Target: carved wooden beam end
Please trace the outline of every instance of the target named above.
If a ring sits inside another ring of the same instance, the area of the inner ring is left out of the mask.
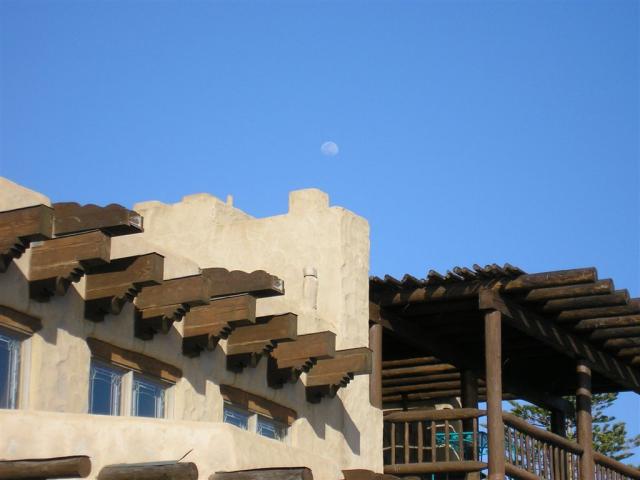
[[[201,273],[211,281],[211,297],[227,296],[244,293],[249,293],[256,297],[264,297],[275,296],[284,294],[284,283],[281,279],[262,270],[256,271],[250,273],[242,271],[232,271],[222,268],[204,268]]]
[[[251,325],[256,322],[256,298],[252,295],[245,294],[236,296],[214,299],[207,305],[192,307],[184,317],[183,346],[183,354],[192,357],[198,356],[203,350],[214,350],[221,338],[227,338],[236,327]]]
[[[113,204],[103,207],[91,204],[83,205],[73,202],[66,202],[62,203],[55,203],[53,207],[55,214],[54,233],[58,236],[98,229],[111,236],[139,233],[143,230],[143,220],[141,215],[120,205]]]
[[[295,341],[282,343],[272,352],[267,372],[268,384],[273,388],[280,388],[286,383],[295,383],[302,372],[308,372],[318,360],[333,358],[336,352],[335,347],[335,333],[327,331],[304,335],[299,335]]]
[[[372,367],[372,352],[369,348],[364,347],[337,351],[333,359],[319,360],[313,369],[307,374],[306,383],[306,392],[307,400],[312,403],[318,403],[323,396],[333,397],[339,389],[345,387],[355,375],[364,374],[370,374]]]
[[[135,322],[135,335],[144,340],[149,340],[157,333],[168,333],[173,323],[181,320],[191,307],[209,304],[210,281],[202,275],[196,275],[166,280],[160,284],[146,287],[134,298],[137,311]]]
[[[33,244],[28,274],[30,297],[38,301],[46,301],[53,295],[64,295],[71,283],[79,280],[89,268],[107,263],[110,258],[110,237],[99,231],[93,231],[87,233],[57,238]]]
[[[151,253],[146,255],[134,256],[113,260],[108,264],[91,269],[86,277],[85,300],[85,318],[94,321],[102,321],[106,314],[118,315],[125,304],[132,301],[144,287],[158,285],[162,282],[164,267],[164,257],[156,253]]]
[[[44,205],[35,206],[2,212],[0,212],[0,272],[4,272],[14,258],[19,258],[28,246],[30,241],[50,239],[53,235],[53,209]]]
[[[227,345],[227,367],[230,371],[239,372],[244,368],[250,366],[254,368],[262,355],[270,352],[281,342],[291,341],[297,339],[297,316],[292,313],[258,318],[255,325],[236,328],[229,338]]]

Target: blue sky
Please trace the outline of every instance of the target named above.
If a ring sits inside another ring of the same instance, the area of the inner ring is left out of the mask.
[[[244,1],[1,1],[0,6],[0,174],[48,195],[54,200],[126,204],[152,199],[173,202],[190,193],[206,191],[222,197],[233,193],[236,205],[259,217],[286,212],[288,190],[315,186],[329,192],[333,201],[368,218],[372,231],[372,273],[424,276],[429,268],[445,270],[451,266],[509,262],[531,272],[596,265],[601,277],[613,277],[618,288],[628,288],[633,296],[640,296],[640,127],[639,112],[640,4],[635,1],[455,1],[451,2],[405,1],[372,2]],[[614,411],[640,434],[640,396],[625,396]],[[340,146],[337,156],[323,156],[319,147],[328,140]]]

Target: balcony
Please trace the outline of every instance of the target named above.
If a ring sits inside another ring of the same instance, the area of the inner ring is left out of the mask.
[[[384,473],[393,475],[418,477],[425,480],[450,480],[463,479],[472,480],[486,478],[489,454],[486,428],[486,411],[471,408],[441,410],[425,409],[387,412],[384,417]],[[521,419],[509,413],[502,413],[504,428],[504,457],[506,477],[511,479],[530,480],[580,480],[585,477],[581,472],[581,458],[585,450],[580,445],[564,437],[530,425]],[[640,471],[595,452],[592,467],[595,480],[640,480]]]

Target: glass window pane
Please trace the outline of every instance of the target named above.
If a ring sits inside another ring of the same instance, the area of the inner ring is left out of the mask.
[[[225,403],[223,414],[223,422],[231,424],[243,429],[246,430],[248,429],[248,424],[250,413],[237,408],[232,407]]]
[[[133,383],[133,403],[132,414],[136,416],[156,418],[164,418],[165,386],[160,383],[136,374]]]
[[[20,340],[12,335],[0,330],[0,408],[16,408],[17,402],[19,372]]]
[[[267,417],[261,416],[263,415],[258,415],[257,424],[257,433],[263,436],[273,439],[280,440],[284,439],[286,430],[283,424]]]
[[[90,380],[89,413],[95,414],[112,415],[120,415],[121,384],[123,372],[120,370],[93,360],[91,366]]]

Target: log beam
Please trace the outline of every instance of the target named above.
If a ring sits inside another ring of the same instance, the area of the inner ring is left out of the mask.
[[[611,294],[583,296],[568,298],[549,300],[543,305],[541,310],[546,313],[570,310],[584,309],[624,305],[630,300],[630,296],[628,290],[620,290]]]
[[[226,472],[217,472],[209,477],[209,480],[313,480],[313,476],[311,470],[305,467],[291,467],[289,468],[268,468],[245,470]]]
[[[126,302],[132,302],[143,287],[160,284],[163,280],[164,262],[164,257],[156,253],[151,253],[146,255],[134,256],[113,260],[105,265],[93,268],[86,276],[84,299],[85,299],[85,318],[94,321],[102,321],[107,314],[118,315]]]
[[[613,293],[614,287],[612,280],[606,279],[591,283],[554,287],[540,288],[532,289],[523,296],[523,300],[529,302],[538,302],[557,299],[588,296],[589,295],[604,295]]]
[[[262,355],[271,352],[279,342],[291,341],[297,339],[297,316],[291,312],[287,314],[258,318],[255,325],[244,326],[236,328],[227,343],[227,369],[234,372],[239,372],[246,367],[255,367]]]
[[[556,316],[556,320],[560,322],[567,323],[575,322],[586,319],[605,317],[609,317],[640,314],[640,299],[635,298],[630,300],[628,304],[606,307],[589,308],[563,311]]]
[[[30,241],[39,240],[45,240],[53,237],[53,209],[44,205],[35,206],[0,212],[0,272],[5,272],[13,258],[19,258],[28,246]]]
[[[63,202],[52,204],[55,213],[54,230],[56,236],[72,234],[98,229],[106,233],[110,236],[122,235],[141,232],[143,221],[141,215],[120,205],[114,204],[103,207],[91,204],[83,205],[73,202]]]
[[[0,479],[5,480],[38,479],[57,478],[85,478],[91,473],[91,459],[87,456],[70,456],[63,457],[36,459],[12,460],[0,460]]]
[[[105,265],[110,259],[110,237],[99,231],[93,231],[87,233],[57,238],[32,244],[28,277],[30,298],[39,301],[46,301],[53,295],[64,295],[71,283],[77,281],[93,266]]]
[[[184,317],[183,338],[182,350],[185,355],[192,357],[198,356],[204,350],[212,351],[216,346],[221,338],[227,338],[236,327],[251,325],[256,322],[256,297],[247,294],[213,299],[210,304],[191,308]]]
[[[98,480],[158,480],[162,479],[181,480],[198,480],[198,470],[195,463],[187,462],[183,463],[171,462],[159,462],[157,463],[131,464],[125,464],[109,465],[102,468],[98,476]]]
[[[627,315],[627,316],[592,318],[579,321],[576,325],[572,328],[577,331],[585,331],[603,328],[621,327],[636,326],[640,326],[640,315]]]

